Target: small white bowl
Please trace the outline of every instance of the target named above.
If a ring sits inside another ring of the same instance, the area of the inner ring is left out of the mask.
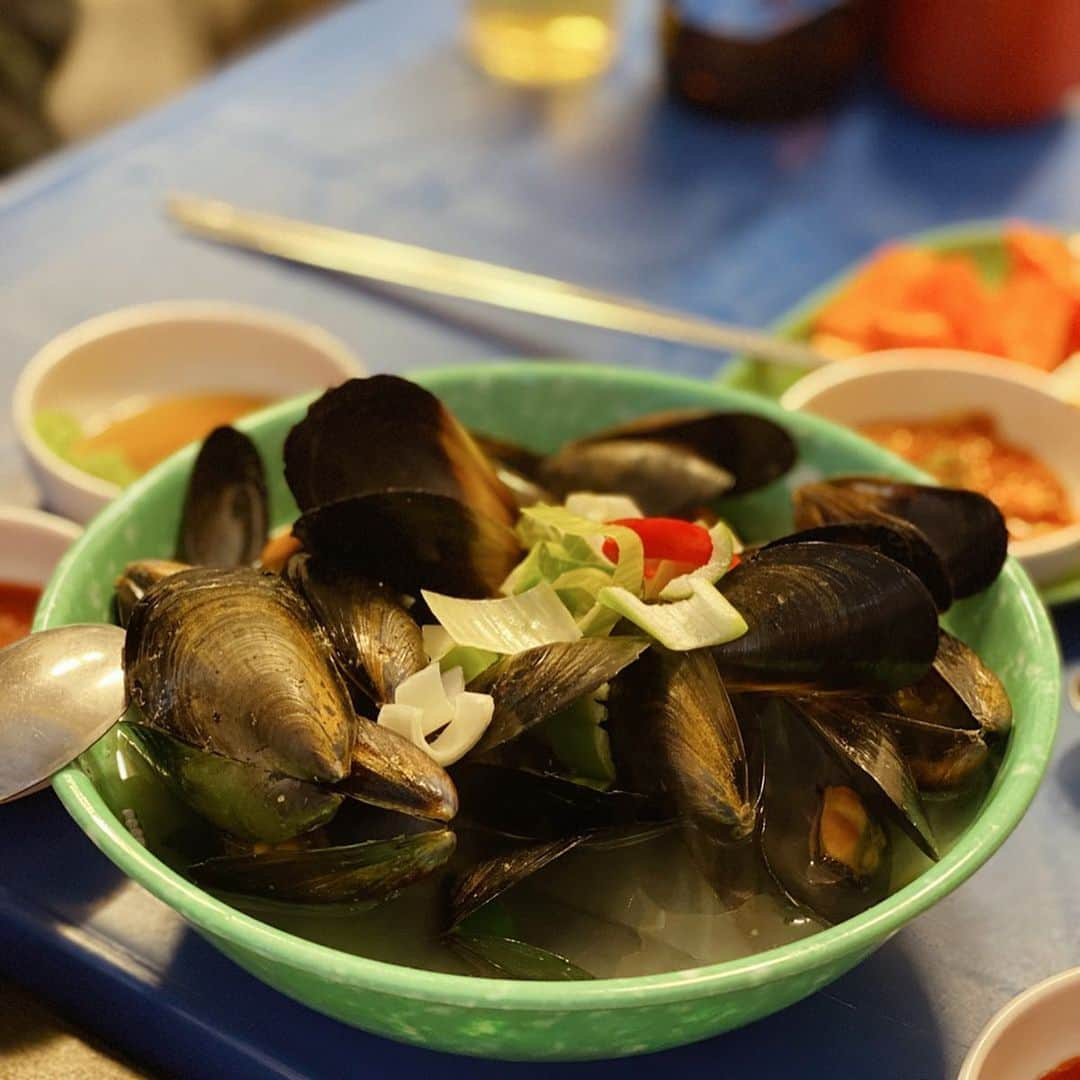
[[[995,1015],[979,1035],[961,1067],[957,1080],[1036,1080],[1063,1062],[1080,1055],[1080,968],[1073,968],[1040,983],[1017,996]]]
[[[168,301],[118,310],[77,325],[46,344],[23,370],[14,391],[13,414],[16,431],[47,506],[83,523],[120,493],[116,484],[91,476],[57,456],[38,436],[33,419],[41,409],[63,409],[85,424],[100,418],[123,401],[137,397],[158,398],[174,394],[209,392],[247,393],[276,399],[330,386],[364,372],[361,364],[344,344],[320,328],[280,315],[238,305],[195,301]]]
[[[81,535],[82,529],[72,521],[43,511],[0,505],[0,582],[42,587],[47,583],[56,565],[69,546]]]
[[[851,427],[882,420],[923,420],[966,411],[983,411],[994,417],[1004,438],[1030,451],[1052,469],[1065,486],[1074,513],[1080,513],[1080,411],[1056,396],[1056,384],[1051,377],[1012,361],[954,350],[896,349],[826,365],[795,383],[780,400],[785,407],[804,410]],[[1009,544],[1011,553],[1018,557],[1037,584],[1049,585],[1080,569],[1080,521],[1048,533]]]

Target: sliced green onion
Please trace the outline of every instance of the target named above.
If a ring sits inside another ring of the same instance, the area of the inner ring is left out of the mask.
[[[439,658],[440,665],[444,673],[458,667],[462,670],[464,680],[466,684],[497,661],[499,654],[491,651],[465,646],[459,646],[455,645]]]
[[[699,580],[713,584],[725,574],[730,566],[735,549],[736,539],[731,529],[725,523],[720,522],[708,531],[713,543],[713,552],[708,562],[692,571],[675,577],[662,587],[659,593],[660,600],[669,601],[688,599],[692,594],[691,580]]]
[[[568,495],[564,503],[565,509],[575,515],[600,523],[621,519],[644,517],[643,513],[633,499],[628,496],[615,494],[604,494],[589,492],[575,492]]]
[[[633,623],[667,648],[676,651],[686,651],[725,643],[743,635],[748,629],[743,617],[711,583],[691,578],[692,596],[671,603],[647,604],[625,589],[610,587],[600,591],[599,602]]]
[[[582,635],[572,616],[550,584],[542,582],[524,593],[497,599],[470,600],[452,597],[426,590],[421,593],[431,611],[457,644],[504,654],[516,653],[545,644],[578,640]]]

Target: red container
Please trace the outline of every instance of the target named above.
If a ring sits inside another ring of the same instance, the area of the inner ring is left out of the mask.
[[[1080,0],[890,0],[886,20],[886,63],[890,81],[909,102],[936,115],[959,122],[986,125],[1018,124],[1048,118],[1060,109],[1067,90],[1080,84]]]

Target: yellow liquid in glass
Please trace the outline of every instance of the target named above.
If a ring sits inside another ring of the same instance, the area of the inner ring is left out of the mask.
[[[494,77],[517,84],[534,86],[553,85],[584,80],[600,74],[612,61],[616,44],[615,19],[616,0],[471,0],[466,30],[466,40],[472,56],[482,69]]]

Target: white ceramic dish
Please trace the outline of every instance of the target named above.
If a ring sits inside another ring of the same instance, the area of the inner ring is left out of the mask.
[[[886,351],[828,365],[799,380],[780,400],[785,407],[808,411],[848,426],[883,420],[921,420],[969,410],[985,411],[995,417],[1003,437],[1031,451],[1053,469],[1066,488],[1074,511],[1080,511],[1080,411],[1055,395],[1056,385],[1050,377],[1007,360],[952,350],[906,349]],[[1055,583],[1080,569],[1080,522],[1043,535],[1010,544],[1010,551],[1017,556],[1038,585]]]
[[[994,1016],[978,1037],[960,1069],[957,1080],[1037,1080],[1063,1062],[1080,1055],[1080,968],[1073,968],[1040,983],[1016,997]]]
[[[47,506],[77,521],[85,522],[120,492],[116,485],[89,475],[60,458],[39,438],[33,421],[41,408],[64,409],[89,426],[123,402],[139,397],[156,398],[174,394],[209,392],[241,392],[281,399],[331,385],[365,372],[361,364],[343,343],[317,327],[276,314],[242,306],[195,301],[154,303],[120,310],[81,323],[45,345],[23,371],[14,390],[13,409],[15,428]]]

